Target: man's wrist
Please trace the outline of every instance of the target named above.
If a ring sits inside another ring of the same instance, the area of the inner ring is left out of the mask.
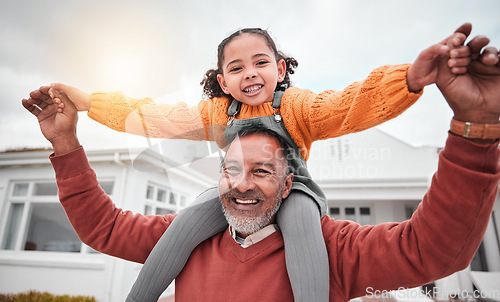
[[[454,117],[451,122],[450,128],[450,132],[455,135],[461,136],[474,142],[482,144],[488,144],[493,143],[500,140],[500,124],[497,119],[497,123],[483,123],[465,122],[458,120]]]
[[[68,136],[66,137],[59,137],[51,141],[55,155],[60,155],[68,153],[80,147],[80,144],[76,136]]]

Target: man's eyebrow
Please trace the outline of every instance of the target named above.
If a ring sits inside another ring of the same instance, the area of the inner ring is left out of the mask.
[[[275,169],[273,168],[275,168],[275,164],[271,162],[258,162],[254,164],[258,166],[263,166],[267,167]]]
[[[236,160],[227,159],[223,159],[221,162],[221,166],[225,166],[223,165],[230,163],[234,164],[238,164],[240,163]]]
[[[252,164],[255,166],[264,166],[272,168],[276,167],[275,166],[275,164],[271,162],[256,162]],[[226,164],[240,164],[239,161],[235,160],[227,159],[229,160],[224,160],[221,162],[221,166],[223,166]]]

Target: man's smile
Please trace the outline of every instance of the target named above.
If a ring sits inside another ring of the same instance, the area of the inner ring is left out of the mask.
[[[259,203],[259,200],[257,199],[242,199],[234,198],[233,201],[238,204],[250,205]]]

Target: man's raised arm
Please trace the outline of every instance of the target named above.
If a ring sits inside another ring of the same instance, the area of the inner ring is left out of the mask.
[[[99,186],[95,173],[90,166],[83,149],[80,145],[76,135],[77,113],[76,108],[64,94],[55,91],[55,99],[51,98],[49,94],[50,87],[44,86],[30,93],[30,98],[22,100],[23,106],[37,117],[41,130],[46,139],[52,144],[54,151],[50,158],[55,171],[59,198],[62,205],[72,225],[82,242],[103,253],[137,262],[144,262],[151,250],[173,219],[173,215],[159,216],[146,216],[119,209]],[[57,101],[65,103],[65,109],[61,111]]]

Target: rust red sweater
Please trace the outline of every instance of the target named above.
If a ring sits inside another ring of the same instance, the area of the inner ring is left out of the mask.
[[[344,301],[367,294],[367,290],[388,290],[400,287],[414,287],[445,276],[465,268],[471,260],[482,239],[495,201],[500,176],[498,144],[478,145],[459,137],[450,135],[445,148],[440,154],[438,169],[433,178],[431,186],[411,220],[400,223],[385,223],[374,226],[361,226],[351,221],[336,221],[328,217],[322,219],[323,232],[329,255],[330,265],[330,301]],[[280,232],[276,232],[263,240],[245,249],[240,247],[226,231],[205,241],[194,250],[188,262],[176,280],[176,301],[293,301],[293,296],[286,271],[283,241]],[[99,187],[94,173],[87,161],[82,147],[68,154],[51,158],[56,174],[61,202],[71,222],[83,242],[104,253],[125,259],[142,263],[175,216],[145,216],[118,209]]]

